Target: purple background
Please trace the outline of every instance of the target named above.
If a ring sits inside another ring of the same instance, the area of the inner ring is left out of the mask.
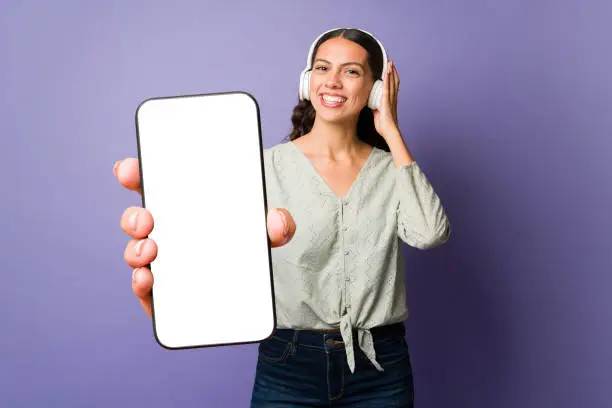
[[[118,226],[124,208],[141,203],[137,194],[122,189],[111,174],[114,160],[137,154],[133,111],[147,97],[233,90],[251,91],[260,102],[265,147],[276,144],[288,133],[301,70],[311,41],[323,30],[338,26],[358,26],[374,32],[387,47],[401,74],[400,115],[404,139],[441,196],[454,228],[453,240],[441,248],[425,252],[406,247],[410,317],[407,331],[414,365],[417,407],[571,407],[610,408],[612,399],[611,215],[612,58],[610,50],[612,6],[606,1],[445,1],[349,2],[342,1],[210,2],[44,2],[4,1],[0,7],[0,166],[2,181],[0,320],[0,407],[248,407],[256,359],[256,345],[168,353],[154,342],[151,324],[130,289],[131,271],[122,258],[128,238]],[[225,153],[231,161],[231,140]]]

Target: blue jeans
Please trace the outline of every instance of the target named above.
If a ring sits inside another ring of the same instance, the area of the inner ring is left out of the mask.
[[[385,371],[380,373],[371,363],[355,342],[354,350],[356,366],[355,373],[351,373],[346,359],[345,348],[339,333],[323,333],[314,331],[283,329],[277,329],[271,337],[260,343],[259,352],[251,404],[251,408],[328,407],[376,408],[381,407],[389,408],[396,407],[412,408],[414,397],[412,371],[403,323],[371,329],[377,360]],[[359,337],[355,333],[353,339]]]

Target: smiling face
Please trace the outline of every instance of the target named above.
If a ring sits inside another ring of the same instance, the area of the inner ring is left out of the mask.
[[[356,121],[362,109],[367,105],[369,94],[373,84],[373,76],[367,61],[367,50],[355,42],[340,37],[336,37],[328,40],[319,46],[314,59],[310,82],[310,99],[316,112],[317,117],[326,121],[335,122]]]

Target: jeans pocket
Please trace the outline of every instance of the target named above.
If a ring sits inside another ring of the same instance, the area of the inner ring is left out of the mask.
[[[261,342],[259,346],[259,357],[264,360],[275,363],[280,364],[284,363],[289,355],[291,347],[291,342],[274,336],[273,336]]]
[[[393,337],[391,338],[385,338],[374,342],[374,344],[376,355],[376,359],[383,368],[389,367],[401,363],[410,363],[410,357],[406,341],[404,337]]]

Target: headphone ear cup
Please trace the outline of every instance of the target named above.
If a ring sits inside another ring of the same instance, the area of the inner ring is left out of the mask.
[[[299,96],[300,100],[309,100],[309,90],[310,86],[309,86],[311,70],[305,70],[301,73],[300,78],[300,87]]]
[[[368,106],[373,110],[379,109],[381,103],[383,86],[383,81],[379,80],[376,80],[373,85],[372,89],[369,96]]]

